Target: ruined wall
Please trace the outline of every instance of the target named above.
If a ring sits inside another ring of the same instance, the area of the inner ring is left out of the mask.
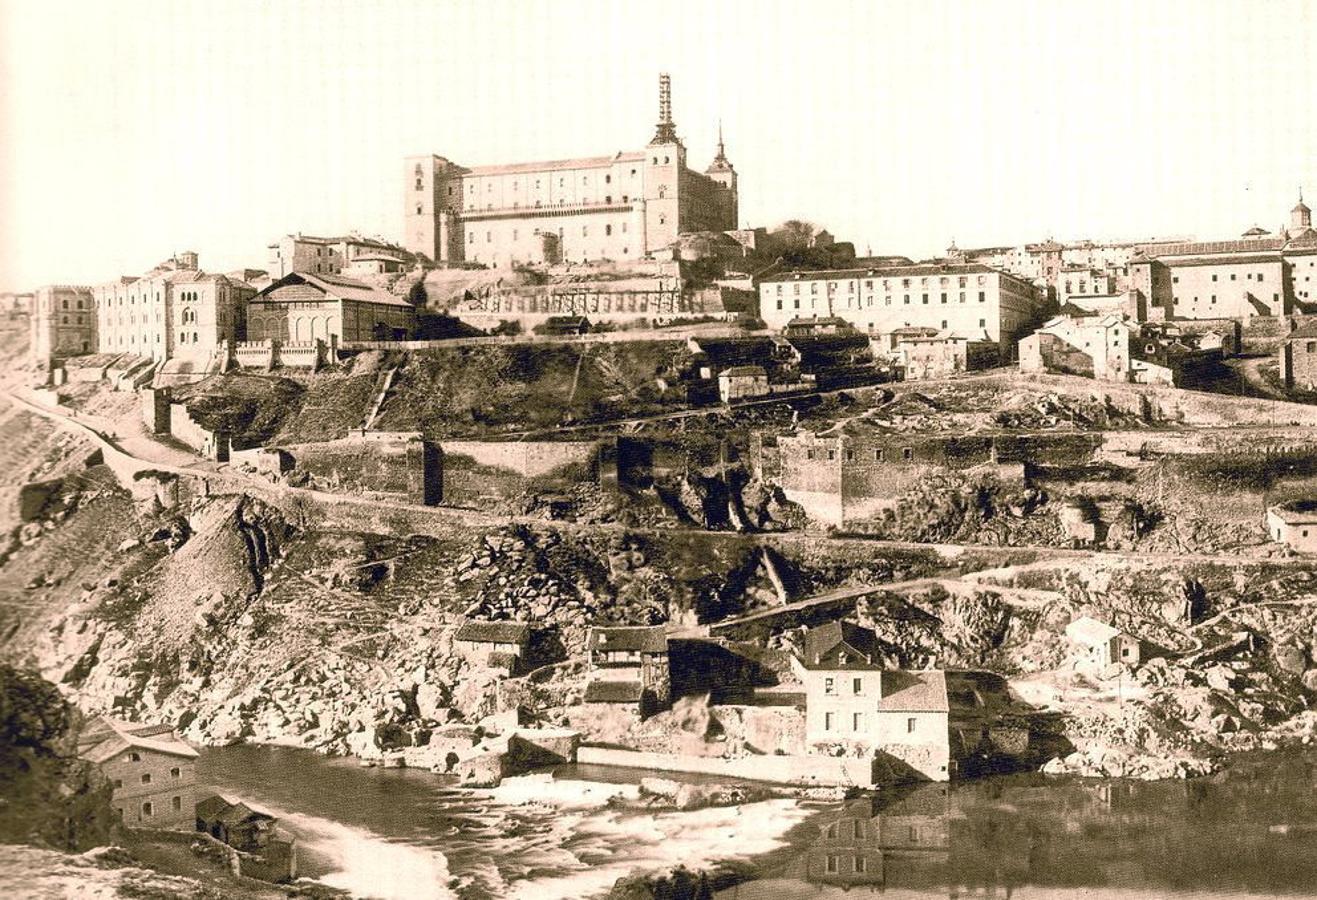
[[[394,495],[411,503],[433,505],[442,498],[442,471],[441,456],[436,446],[423,440],[419,433],[359,432],[339,440],[287,446],[281,449],[291,454],[295,466],[337,487],[353,490]]]
[[[443,500],[454,505],[476,505],[488,500],[502,500],[525,493],[532,485],[544,491],[565,490],[581,482],[594,480],[597,446],[594,442],[510,442],[446,441],[442,443],[443,459]]]

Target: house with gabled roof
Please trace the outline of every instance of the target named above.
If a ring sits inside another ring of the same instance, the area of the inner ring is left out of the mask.
[[[531,634],[530,626],[525,622],[468,620],[459,627],[454,636],[454,648],[473,664],[503,670],[511,674],[518,668],[527,650]]]
[[[943,670],[912,671],[886,667],[884,650],[873,631],[850,622],[834,621],[807,631],[801,651],[792,659],[792,668],[804,686],[806,698],[805,740],[808,752],[824,754],[872,754],[882,759],[896,778],[947,780],[950,776],[950,708]]]
[[[174,735],[171,726],[139,724],[101,715],[87,725],[79,736],[78,756],[99,766],[113,786],[112,804],[122,821],[131,827],[188,830],[193,827],[196,803],[195,750]]]

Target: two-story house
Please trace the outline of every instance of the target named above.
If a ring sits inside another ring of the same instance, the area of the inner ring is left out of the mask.
[[[79,738],[78,757],[97,764],[113,786],[112,804],[125,824],[129,827],[192,830],[195,824],[196,790],[195,762],[198,753],[175,736],[169,725],[146,725],[100,716],[88,725]]]
[[[609,703],[626,703],[639,702],[643,713],[665,707],[671,702],[671,682],[667,638],[663,626],[591,626],[586,641],[589,670],[589,681],[586,694],[586,702]]]
[[[873,632],[849,622],[835,621],[808,631],[802,652],[791,660],[793,669],[803,684],[806,697],[805,739],[808,751],[830,755],[839,752],[881,755],[897,778],[908,777],[947,781],[951,769],[949,711],[945,673],[940,670],[913,671],[884,667],[883,651]]]

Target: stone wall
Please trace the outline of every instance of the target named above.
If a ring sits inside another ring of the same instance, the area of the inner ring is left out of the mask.
[[[294,445],[278,448],[291,455],[294,465],[336,488],[392,495],[411,503],[430,505],[438,503],[444,493],[441,457],[437,447],[414,432],[354,432],[345,438],[333,441]]]
[[[178,440],[187,445],[206,458],[222,462],[228,461],[230,449],[230,437],[227,432],[208,430],[193,419],[184,403],[171,403],[169,410],[169,433]]]
[[[454,505],[477,505],[484,501],[506,499],[526,492],[533,480],[541,490],[564,490],[581,481],[594,479],[598,447],[594,442],[542,442],[444,441],[442,445],[443,459],[443,500]]]

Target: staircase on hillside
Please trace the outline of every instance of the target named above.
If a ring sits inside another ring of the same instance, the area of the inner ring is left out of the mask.
[[[378,375],[376,381],[375,397],[361,427],[363,431],[371,429],[381,410],[384,402],[393,382],[397,370],[396,366],[385,370]]]

